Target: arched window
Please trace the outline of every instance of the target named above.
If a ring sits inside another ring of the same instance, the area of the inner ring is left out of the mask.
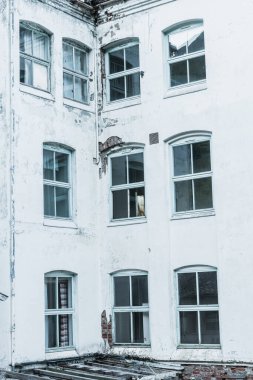
[[[63,94],[64,98],[71,99],[83,103],[88,103],[88,75],[89,71],[88,66],[88,58],[89,50],[85,46],[78,44],[73,41],[68,40],[64,40],[63,43]]]
[[[46,350],[69,348],[73,347],[73,328],[74,306],[73,292],[74,284],[74,273],[63,271],[53,271],[45,274],[45,316],[46,338]]]
[[[170,88],[192,84],[206,80],[205,49],[203,21],[193,21],[191,22],[184,22],[166,31],[165,33],[167,41],[166,42],[168,54],[167,58],[168,66],[169,86]]]
[[[177,306],[179,333],[179,345],[205,345],[220,345],[219,322],[218,290],[217,281],[217,273],[216,268],[205,266],[197,266],[183,268],[176,271],[178,301]]]
[[[173,214],[181,215],[205,212],[210,213],[213,209],[212,182],[211,151],[210,144],[211,134],[208,132],[198,132],[196,131],[170,139],[169,142],[171,150],[172,168],[173,198]]]
[[[140,96],[140,73],[139,50],[139,43],[138,39],[133,39],[129,40],[125,40],[117,45],[113,44],[112,46],[105,50],[105,57],[108,97],[109,102]]]
[[[134,270],[132,271],[124,271],[118,272],[112,275],[113,281],[113,311],[114,333],[114,342],[120,344],[150,344],[149,327],[149,312],[148,289],[148,272]]]
[[[46,91],[50,91],[50,35],[42,29],[34,24],[33,23],[21,22],[20,25],[20,82],[26,85],[34,87]]]
[[[112,209],[111,218],[112,220],[123,219],[127,219],[141,217],[145,217],[145,197],[144,174],[144,154],[142,148],[134,147],[127,147],[110,155],[111,181],[111,199]]]
[[[44,195],[44,216],[48,218],[62,218],[69,219],[72,215],[72,191],[71,168],[72,151],[60,145],[47,143],[43,147],[43,173]]]

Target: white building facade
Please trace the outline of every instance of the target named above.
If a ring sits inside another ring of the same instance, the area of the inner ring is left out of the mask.
[[[1,127],[1,210],[0,291],[9,297],[0,304],[0,366],[72,357],[98,352],[124,353],[166,360],[225,362],[252,362],[251,345],[253,334],[250,323],[253,282],[251,274],[252,250],[251,228],[253,224],[250,174],[253,167],[251,156],[251,125],[253,121],[250,64],[253,53],[250,42],[253,6],[249,0],[244,2],[180,0],[111,1],[94,5],[81,1],[17,0],[3,3],[0,8],[2,44],[0,107]],[[101,330],[101,313],[105,319]]]

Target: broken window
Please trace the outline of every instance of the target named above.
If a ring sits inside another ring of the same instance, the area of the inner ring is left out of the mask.
[[[46,350],[64,348],[73,346],[73,315],[74,311],[73,304],[73,275],[66,272],[52,272],[45,275],[45,316],[46,338]]]
[[[118,273],[113,276],[114,298],[114,306],[113,310],[114,314],[114,318],[115,334],[114,339],[115,343],[126,344],[150,344],[149,329],[149,315],[148,292],[148,277],[146,272],[137,272],[124,272]]]
[[[43,174],[44,196],[44,217],[67,218],[71,218],[71,187],[70,170],[71,152],[65,149],[53,146],[45,145],[43,151]]]
[[[202,345],[220,345],[219,322],[218,300],[217,277],[217,273],[215,270],[208,267],[183,269],[177,273],[178,295],[178,314],[180,334],[180,344],[187,345],[187,344]]]
[[[88,103],[88,53],[87,49],[81,47],[69,42],[65,41],[63,44],[63,94],[64,98],[71,99],[83,103]]]
[[[132,149],[127,155],[126,151],[119,152],[111,157],[111,183],[112,205],[112,220],[140,217],[145,217],[145,199],[144,176],[144,164],[143,151],[139,149]]]
[[[174,202],[174,211],[177,213],[183,213],[201,210],[213,209],[212,185],[211,157],[210,146],[210,137],[198,136],[193,138],[189,137],[179,140],[172,144],[173,162],[173,172]]]
[[[50,91],[49,77],[50,71],[50,38],[48,34],[36,27],[21,22],[20,27],[20,82],[26,85],[30,86],[46,91]]]
[[[182,86],[206,80],[205,50],[204,33],[203,22],[196,22],[194,23],[188,23],[171,30],[165,35],[168,39],[168,49],[169,85],[171,87]]]
[[[140,75],[139,52],[139,44],[136,42],[131,42],[131,43],[118,47],[109,50],[106,55],[107,61],[107,81],[109,92],[108,100],[111,102],[114,101],[127,98],[135,97],[140,95]]]

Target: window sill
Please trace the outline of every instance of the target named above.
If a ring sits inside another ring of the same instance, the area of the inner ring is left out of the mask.
[[[130,107],[132,106],[141,104],[141,100],[140,96],[136,97],[126,98],[125,99],[109,102],[104,106],[103,111],[103,112],[107,112],[115,110],[122,108]]]
[[[87,111],[95,113],[93,112],[95,111],[91,111],[91,107],[90,104],[82,103],[75,100],[64,98],[63,101],[64,106],[69,107],[76,108],[78,109]]]
[[[174,213],[171,218],[171,220],[186,219],[190,218],[194,218],[210,216],[214,216],[215,214],[215,210],[213,209],[208,209],[206,210],[202,210],[186,212],[182,212]]]
[[[149,343],[142,343],[144,344],[140,343],[113,343],[113,347],[127,347],[134,348],[132,347],[145,348],[150,348],[151,346],[151,344]]]
[[[28,94],[41,98],[46,99],[51,101],[55,101],[55,99],[52,94],[44,90],[43,90],[29,86],[24,84],[20,84],[20,91],[24,93]]]
[[[43,222],[44,227],[45,226],[52,227],[64,228],[68,228],[77,229],[78,228],[76,224],[71,220],[57,219],[45,218]]]
[[[125,219],[112,221],[106,226],[108,227],[120,226],[129,225],[138,224],[147,223],[147,219],[142,217],[142,218]]]
[[[201,345],[197,344],[179,344],[177,347],[177,349],[212,349],[210,350],[217,349],[221,349],[221,345],[219,344],[205,344]]]
[[[201,91],[207,89],[207,85],[206,81],[201,81],[203,82],[194,83],[176,87],[168,89],[164,97],[164,99],[167,98],[178,96],[185,94]]]
[[[54,348],[46,349],[46,354],[55,353],[66,351],[76,352],[75,349],[75,347],[73,346],[69,346],[67,347],[58,347]]]

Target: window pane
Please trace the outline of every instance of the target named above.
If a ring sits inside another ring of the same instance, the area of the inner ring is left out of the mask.
[[[121,156],[123,157],[116,157],[111,159],[112,173],[112,183],[113,187],[115,185],[126,184],[127,182],[127,171],[126,156]]]
[[[200,316],[201,336],[201,343],[204,344],[218,344],[220,343],[219,332],[219,318],[218,311],[200,311]]]
[[[129,183],[140,182],[144,181],[144,168],[143,157],[143,153],[136,153],[138,154],[133,154],[128,156],[129,177]]]
[[[198,334],[198,324],[197,320],[198,316],[197,317],[197,312],[193,311],[187,311],[185,312],[180,312],[180,343],[185,344],[197,344],[199,343]]]
[[[20,51],[25,53],[28,54],[32,55],[32,31],[26,29],[21,27],[20,30]]]
[[[206,304],[204,305],[213,304],[218,304],[218,300],[217,281],[217,273],[213,271],[214,272],[202,272],[198,273],[199,289],[199,302],[201,305]]]
[[[193,208],[192,186],[192,182],[190,179],[189,181],[185,181],[175,182],[175,196],[176,208],[176,212],[192,210]]]
[[[68,278],[58,278],[58,304],[59,302],[58,308],[62,309],[63,308],[70,308],[72,307],[71,296],[72,295],[71,292],[72,291],[71,286],[71,280]]]
[[[33,62],[33,86],[38,88],[40,89],[47,90],[48,88],[48,70],[47,66],[42,65],[35,62]]]
[[[23,83],[30,85],[34,84],[33,83],[32,68],[32,62],[29,60],[20,57],[20,82]]]
[[[133,319],[133,343],[144,343],[143,324],[143,313],[141,312],[134,312],[132,313]]]
[[[126,84],[127,92],[126,97],[130,97],[140,95],[140,73],[134,73],[136,74],[128,75],[126,77]]]
[[[121,190],[117,191],[113,191],[112,193],[113,199],[113,219],[127,218],[128,216],[128,190]]]
[[[44,35],[39,33],[33,32],[33,56],[48,61],[49,59],[48,54],[48,50],[49,40],[48,36]]]
[[[206,141],[202,142],[196,143],[192,145],[193,155],[193,169],[194,173],[204,172],[209,171],[211,170],[210,153],[210,141]]]
[[[177,176],[182,175],[191,174],[191,147],[189,143],[188,145],[184,145],[178,146],[173,147],[174,168],[174,175]]]
[[[76,49],[74,50],[75,60],[75,71],[87,75],[87,55],[85,52],[78,49]]]
[[[178,86],[184,84],[188,82],[187,75],[187,61],[182,61],[176,63],[170,64],[170,73],[171,87]]]
[[[118,100],[121,99],[125,98],[125,81],[124,77],[120,77],[118,78],[112,79],[108,82],[110,82],[110,101]]]
[[[56,303],[56,278],[51,277],[47,277],[45,280],[46,286],[46,309],[55,309],[57,308]]]
[[[70,344],[70,326],[72,318],[72,316],[70,315],[59,315],[59,346],[62,347],[71,346],[69,345],[73,343],[71,342]]]
[[[130,323],[131,314],[128,312],[118,312],[116,313],[115,314],[115,331],[116,329],[115,339],[116,343],[131,343],[131,321]]]
[[[144,191],[144,187],[140,187],[140,188],[131,189],[129,190],[130,194],[130,217],[146,216],[145,215],[145,206]]]
[[[54,199],[54,187],[52,186],[44,185],[44,215],[47,216],[55,216]]]
[[[197,300],[196,279],[196,273],[179,273],[178,276],[178,280],[179,300],[179,305],[197,305]]]
[[[148,305],[148,285],[147,276],[145,275],[141,276],[133,276],[131,277],[132,283],[132,305],[135,306],[141,306]]]
[[[43,178],[49,180],[54,180],[54,152],[49,150],[44,149],[43,152]]]
[[[179,32],[174,34],[170,34],[169,37],[169,54],[170,58],[172,58],[184,55],[185,53],[186,55],[187,37],[187,31],[181,31]]]
[[[74,92],[73,77],[72,75],[65,73],[63,73],[63,87],[64,97],[67,98],[73,99],[74,97]]]
[[[73,63],[73,47],[67,44],[63,44],[63,67],[67,68],[71,70],[75,69],[74,68]]]
[[[59,217],[63,217],[68,218],[69,216],[69,189],[60,187],[57,187],[55,188],[56,192],[56,216]]]
[[[207,177],[207,178],[194,179],[195,202],[195,209],[202,209],[211,208],[213,207],[212,196],[212,181],[211,177]]]
[[[55,180],[60,182],[64,182],[66,183],[69,181],[68,176],[68,159],[69,155],[64,153],[56,152],[55,153]]]
[[[116,73],[119,72],[124,71],[124,51],[123,49],[113,52],[109,53],[109,68],[110,74]]]
[[[206,56],[201,56],[201,57],[194,58],[189,60],[189,81],[192,82],[206,79],[205,57]]]
[[[114,305],[117,306],[130,306],[130,280],[129,276],[121,276],[119,277],[114,277]]]
[[[204,42],[204,33],[203,26],[201,26],[189,30],[188,33],[188,52],[190,53],[203,50],[205,49]]]
[[[136,45],[125,49],[126,65],[126,70],[134,68],[139,67],[139,45]]]
[[[82,79],[77,77],[75,77],[75,94],[74,96],[75,100],[79,101],[83,103],[87,102],[88,98],[87,91],[87,80]]]
[[[46,316],[47,335],[46,339],[47,343],[47,348],[51,348],[56,347],[58,346],[57,341],[57,317],[54,315],[48,315],[50,316]]]

